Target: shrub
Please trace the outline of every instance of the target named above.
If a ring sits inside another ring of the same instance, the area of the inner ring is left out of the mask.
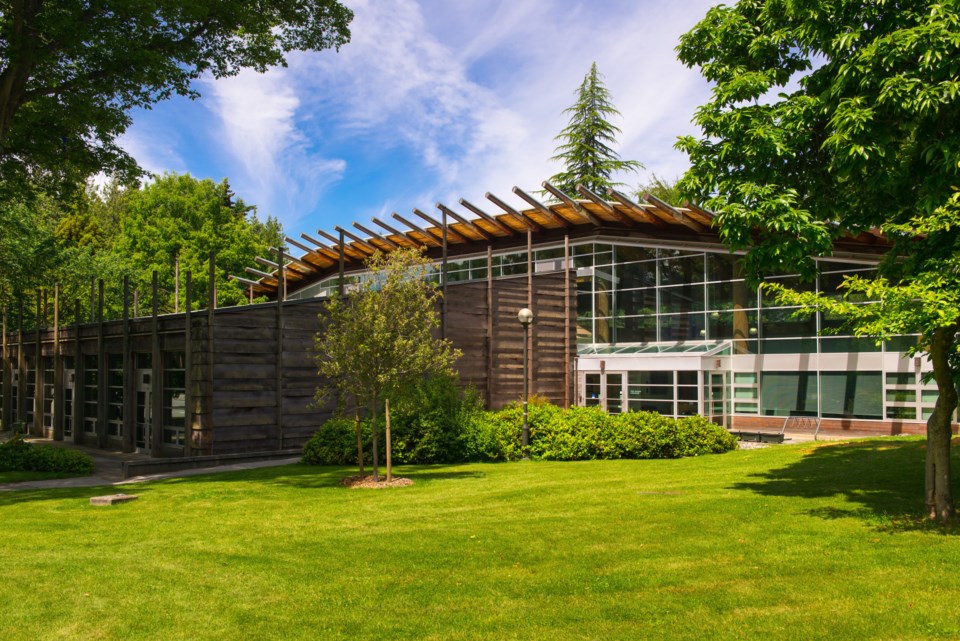
[[[631,412],[611,415],[598,407],[575,407],[565,410],[535,396],[528,405],[531,458],[541,460],[637,459],[674,458],[730,451],[738,446],[736,437],[701,416],[675,419],[652,412]],[[393,458],[395,462],[418,464],[469,461],[516,461],[522,458],[521,433],[523,418],[523,404],[512,403],[497,411],[481,411],[476,393],[463,392],[449,382],[435,381],[403,404],[402,409],[394,412],[392,422]],[[356,461],[356,438],[352,419],[331,419],[313,436],[304,448],[304,462],[315,464],[354,465]],[[364,421],[365,463],[371,462],[369,421]],[[382,453],[384,446],[382,437],[379,445]]]
[[[317,432],[308,440],[303,449],[302,463],[317,465],[357,465],[357,450],[355,424],[353,419],[342,417],[336,417],[325,422]],[[361,424],[365,463],[372,462],[372,457],[367,451],[371,432],[369,422],[363,420]]]
[[[10,441],[0,444],[0,471],[30,471],[85,475],[93,474],[94,469],[93,460],[85,453],[75,450],[52,446],[41,446],[29,444],[18,436],[14,436]]]

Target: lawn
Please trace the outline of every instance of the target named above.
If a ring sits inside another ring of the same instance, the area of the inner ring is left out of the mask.
[[[380,491],[342,489],[336,482],[350,470],[294,466],[171,480],[123,488],[141,499],[110,508],[88,506],[89,496],[117,491],[111,488],[0,493],[0,640],[348,639],[764,639],[960,639],[960,529],[934,527],[921,521],[923,442],[891,439],[845,444],[784,446],[683,460],[496,464],[400,468],[416,482],[412,487]]]

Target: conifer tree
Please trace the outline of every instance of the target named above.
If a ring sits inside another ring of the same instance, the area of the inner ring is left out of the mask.
[[[552,159],[564,162],[564,170],[550,178],[551,183],[565,193],[576,194],[576,184],[581,184],[599,194],[604,194],[607,188],[623,185],[612,180],[613,172],[634,172],[643,167],[640,162],[633,160],[622,160],[613,147],[621,130],[610,122],[609,117],[621,114],[611,103],[611,97],[594,62],[577,91],[577,102],[563,112],[571,115],[569,123],[555,139],[559,144]]]

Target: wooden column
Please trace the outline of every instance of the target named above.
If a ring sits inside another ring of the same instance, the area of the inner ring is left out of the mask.
[[[53,388],[54,394],[51,421],[52,419],[53,439],[58,442],[63,440],[63,426],[64,414],[63,409],[64,401],[63,368],[59,307],[59,284],[55,283],[54,291],[53,316],[54,381]]]
[[[492,398],[493,388],[494,351],[493,316],[493,281],[492,258],[492,245],[488,245],[487,250],[487,271],[486,304],[487,308],[486,321],[487,350],[486,357],[486,405],[489,409]]]
[[[136,426],[135,421],[135,413],[136,389],[134,356],[132,352],[130,333],[131,333],[130,304],[130,287],[129,276],[125,275],[123,282],[123,316],[122,339],[123,395],[122,418],[122,451],[127,452],[134,452],[136,448],[135,441]]]
[[[83,395],[83,361],[80,336],[81,318],[81,302],[79,298],[75,300],[74,370],[74,386],[72,406],[72,425],[73,443],[82,445],[83,439],[82,409]]]
[[[150,441],[151,457],[157,457],[161,455],[162,442],[163,384],[163,367],[159,333],[158,286],[158,275],[156,271],[152,272],[151,346],[152,355],[151,364],[151,420],[152,436]]]
[[[563,359],[564,367],[564,407],[569,408],[571,404],[571,379],[570,375],[571,363],[570,357],[571,345],[570,337],[571,321],[570,256],[569,234],[564,234],[564,266],[563,270],[564,276],[564,355]]]
[[[0,405],[2,405],[2,413],[0,413],[0,422],[5,430],[9,430],[12,420],[11,411],[12,383],[11,378],[12,374],[10,364],[10,358],[8,340],[8,307],[4,305],[2,311],[2,365],[1,363],[3,380],[2,383],[2,391],[0,391]]]
[[[286,290],[286,283],[284,267],[284,257],[282,249],[278,249],[278,291],[276,311],[276,328],[275,383],[276,387],[275,396],[276,409],[275,419],[278,441],[278,449],[283,449],[284,441],[283,418],[283,394],[282,383],[284,331],[283,306]]]
[[[339,254],[338,288],[339,296],[342,300],[344,296],[344,278],[345,264],[344,233],[341,229],[340,233]]]
[[[90,299],[90,313],[89,322],[92,323],[96,320],[95,316],[96,304],[96,278],[91,278]]]
[[[36,302],[34,351],[34,386],[33,409],[33,425],[28,428],[32,434],[43,437],[43,363],[41,337],[42,311],[42,294],[38,291]]]
[[[441,212],[442,218],[441,222],[442,240],[442,263],[441,267],[442,287],[441,316],[441,338],[445,339],[447,334],[447,294],[448,272],[448,247],[447,218],[446,211],[444,208]]]
[[[205,380],[206,390],[204,396],[206,406],[205,410],[208,420],[206,428],[208,432],[205,444],[205,451],[212,452],[214,437],[215,423],[213,419],[215,406],[214,399],[214,370],[215,313],[216,305],[215,269],[215,254],[211,252],[209,258],[208,289],[207,342],[207,370]]]
[[[528,343],[527,345],[529,357],[529,368],[528,375],[530,379],[534,384],[530,386],[531,395],[537,394],[539,386],[536,384],[539,379],[535,374],[536,370],[536,352],[534,347],[538,324],[543,321],[539,317],[538,311],[534,305],[533,284],[532,231],[528,228],[527,234],[527,306],[534,314],[534,320],[529,330],[527,339]]]
[[[194,449],[193,392],[193,359],[192,332],[192,272],[187,270],[185,276],[185,305],[184,328],[184,426],[185,433],[184,438],[184,456],[192,456]]]
[[[23,301],[21,297],[18,307],[18,359],[17,412],[16,420],[25,426],[26,384],[26,357],[24,349],[23,310]]]
[[[103,279],[98,279],[97,314],[97,366],[98,370],[97,377],[98,394],[97,403],[97,423],[96,430],[98,447],[103,448],[107,447],[107,380],[108,368],[104,335],[104,283]]]

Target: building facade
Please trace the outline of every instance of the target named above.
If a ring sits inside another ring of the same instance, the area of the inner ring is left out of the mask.
[[[374,218],[382,234],[355,223],[358,233],[341,228],[286,241],[300,256],[276,255],[260,262],[277,267],[269,272],[249,269],[259,280],[237,277],[253,294],[270,296],[273,302],[223,309],[209,305],[184,313],[121,318],[59,326],[59,302],[36,316],[47,320],[38,327],[22,328],[15,310],[5,310],[0,418],[5,426],[21,424],[32,432],[86,444],[169,457],[298,448],[332,411],[312,404],[317,381],[311,349],[327,297],[346,294],[365,276],[363,261],[374,252],[418,245],[436,262],[435,280],[444,290],[441,331],[465,353],[458,366],[464,381],[477,387],[492,408],[518,399],[522,392],[523,333],[515,313],[526,306],[536,314],[529,338],[531,391],[562,405],[597,405],[610,412],[645,410],[675,416],[701,414],[732,429],[779,429],[789,417],[812,417],[825,429],[884,433],[921,432],[938,396],[934,385],[922,382],[930,364],[904,354],[916,337],[905,336],[881,343],[836,332],[839,321],[817,314],[801,317],[766,293],[750,288],[739,271],[739,258],[721,246],[710,213],[689,205],[675,208],[652,197],[637,203],[614,191],[608,200],[584,190],[581,199],[563,197],[546,204],[515,188],[514,192],[530,206],[518,210],[491,194],[487,197],[505,213],[492,215],[463,200],[460,204],[476,216],[469,218],[439,203],[439,220],[416,209],[422,226],[394,214],[406,232]],[[818,259],[818,279],[804,284],[795,274],[770,275],[769,280],[831,294],[848,274],[870,275],[887,245],[878,233],[838,239],[833,256]]]

